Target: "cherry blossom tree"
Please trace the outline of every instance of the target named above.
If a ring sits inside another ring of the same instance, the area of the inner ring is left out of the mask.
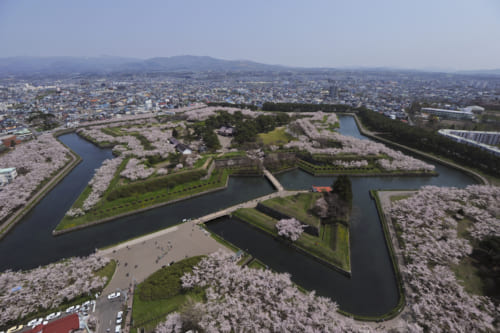
[[[283,219],[279,220],[276,224],[276,227],[278,231],[278,235],[291,239],[292,241],[296,241],[299,238],[303,231],[305,227],[298,220],[294,218],[289,218],[291,219]]]
[[[5,325],[9,322],[26,316],[41,309],[50,309],[84,294],[99,290],[106,284],[106,279],[98,276],[94,272],[108,264],[109,259],[92,255],[85,258],[72,258],[27,271],[6,271],[0,274],[0,326]]]
[[[302,118],[292,122],[289,126],[289,132],[298,137],[299,141],[292,141],[285,145],[285,148],[298,148],[314,154],[326,154],[330,155],[345,154],[352,154],[362,156],[369,156],[373,157],[380,156],[388,156],[385,158],[380,158],[378,161],[379,166],[388,171],[398,170],[407,171],[413,170],[430,171],[434,170],[434,166],[389,148],[382,144],[369,140],[363,140],[322,129],[323,125],[317,125],[307,118]],[[341,148],[322,148],[319,141],[334,141],[340,143]]]
[[[494,331],[493,322],[500,320],[499,312],[489,298],[469,294],[458,281],[451,268],[472,252],[472,247],[468,238],[460,237],[457,232],[457,225],[465,216],[473,222],[467,229],[470,239],[480,240],[487,236],[500,236],[500,221],[497,217],[500,210],[500,187],[472,185],[462,189],[428,186],[424,187],[410,198],[395,202],[391,215],[400,228],[404,255],[408,264],[402,270],[406,284],[407,307],[411,316],[411,323],[430,332],[455,331],[473,332],[482,331]]]
[[[117,158],[105,160],[100,168],[96,170],[96,172],[94,176],[89,183],[89,186],[92,188],[91,192],[85,200],[82,206],[83,210],[87,211],[94,207],[100,199],[108,187],[111,181],[114,177],[117,170],[119,166],[122,162],[124,158],[118,157]]]
[[[146,179],[154,173],[154,168],[148,168],[144,165],[142,161],[135,158],[131,158],[128,162],[124,170],[120,174],[121,176],[133,181],[140,179]]]
[[[58,170],[67,164],[70,158],[68,149],[50,134],[43,134],[36,139],[17,145],[14,150],[10,151],[6,154],[0,156],[0,168],[15,167],[19,175],[12,182],[3,187],[0,193],[0,222],[6,218],[17,209],[26,204],[34,192],[42,182],[48,179]]]
[[[219,251],[205,258],[194,268],[192,273],[185,274],[181,279],[183,287],[187,289],[198,287],[206,288],[206,295],[207,301],[198,308],[201,318],[198,325],[203,330],[207,332],[351,332],[360,331],[360,327],[351,320],[337,313],[337,305],[327,298],[316,296],[314,292],[306,293],[299,291],[291,281],[289,275],[274,273],[269,270],[258,270],[240,266],[230,259],[233,255]],[[156,332],[183,332],[183,326],[182,314],[169,314],[165,322],[157,327]]]

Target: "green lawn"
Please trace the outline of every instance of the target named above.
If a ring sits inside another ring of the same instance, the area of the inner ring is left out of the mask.
[[[255,225],[267,232],[275,234],[276,232],[275,225],[277,220],[253,208],[241,208],[234,212],[233,211],[233,216],[234,216],[244,221],[252,222]]]
[[[262,133],[258,134],[258,138],[263,144],[268,145],[283,145],[291,141],[294,138],[289,134],[287,133],[285,128],[283,127],[278,127],[271,131],[266,133]]]
[[[94,274],[101,277],[105,277],[107,278],[105,287],[103,289],[108,285],[112,278],[114,274],[116,268],[116,264],[117,264],[115,260],[111,260],[108,264],[95,272]]]
[[[484,296],[483,290],[484,286],[482,281],[479,275],[479,269],[474,266],[473,261],[470,257],[466,257],[461,260],[459,264],[450,266],[460,284],[464,287],[467,292],[471,294]]]
[[[412,196],[411,194],[407,195],[395,195],[390,197],[391,204],[392,202],[393,204],[393,202],[401,200],[406,199]]]
[[[484,285],[479,275],[479,269],[475,266],[472,257],[466,256],[458,263],[460,264],[451,265],[451,268],[460,284],[464,287],[466,291],[472,294],[479,295],[484,295]],[[473,222],[468,218],[464,218],[459,220],[457,224],[457,237],[471,240],[470,234],[467,230]]]
[[[257,259],[253,259],[247,266],[250,268],[256,269],[260,269],[264,270],[267,269],[266,265],[261,262],[261,261]]]
[[[236,151],[234,152],[230,152],[226,153],[221,156],[220,156],[215,159],[228,159],[236,157],[243,157],[247,156],[245,151]]]
[[[204,297],[204,291],[196,288],[188,291],[182,289],[180,278],[187,272],[191,272],[193,267],[202,259],[202,255],[185,259],[163,268],[154,273],[141,283],[137,287],[134,294],[133,309],[132,313],[133,317],[133,328],[145,328],[146,331],[151,331],[159,323],[164,320],[167,314],[177,310],[190,298],[198,301],[202,301]]]
[[[293,196],[285,197],[278,197],[264,201],[262,204],[279,212],[288,216],[294,217],[303,223],[318,228],[320,227],[320,218],[310,213],[310,209],[313,207],[316,200],[321,197],[321,193],[300,193]]]

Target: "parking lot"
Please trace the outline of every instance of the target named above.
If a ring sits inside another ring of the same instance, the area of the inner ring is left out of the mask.
[[[117,324],[117,316],[118,312],[123,310],[127,295],[127,291],[115,290],[112,294],[119,293],[119,296],[111,298],[107,297],[111,294],[105,294],[100,297],[97,301],[96,306],[96,314],[97,324],[96,333],[112,333],[116,332],[116,325],[122,326],[122,323]],[[125,319],[124,315],[122,321],[124,321]]]

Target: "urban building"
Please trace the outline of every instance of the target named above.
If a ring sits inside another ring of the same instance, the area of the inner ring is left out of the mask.
[[[472,120],[476,118],[472,112],[473,111],[459,110],[450,110],[446,109],[430,108],[422,108],[420,112],[435,115],[441,118],[451,119],[468,120]]]
[[[4,177],[7,181],[9,183],[14,179],[17,177],[17,173],[16,168],[12,167],[10,168],[6,168],[0,169],[0,177]]]
[[[446,129],[442,129],[437,132],[442,135],[446,136],[457,142],[471,145],[476,146],[490,152],[490,153],[500,156],[500,148],[497,146],[500,145],[500,132],[469,131],[457,130]]]

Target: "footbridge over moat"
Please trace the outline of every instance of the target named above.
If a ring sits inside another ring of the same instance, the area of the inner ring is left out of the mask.
[[[266,169],[264,169],[263,172],[264,176],[268,179],[278,192],[282,192],[285,191],[284,188],[279,181],[275,178],[273,174]]]

